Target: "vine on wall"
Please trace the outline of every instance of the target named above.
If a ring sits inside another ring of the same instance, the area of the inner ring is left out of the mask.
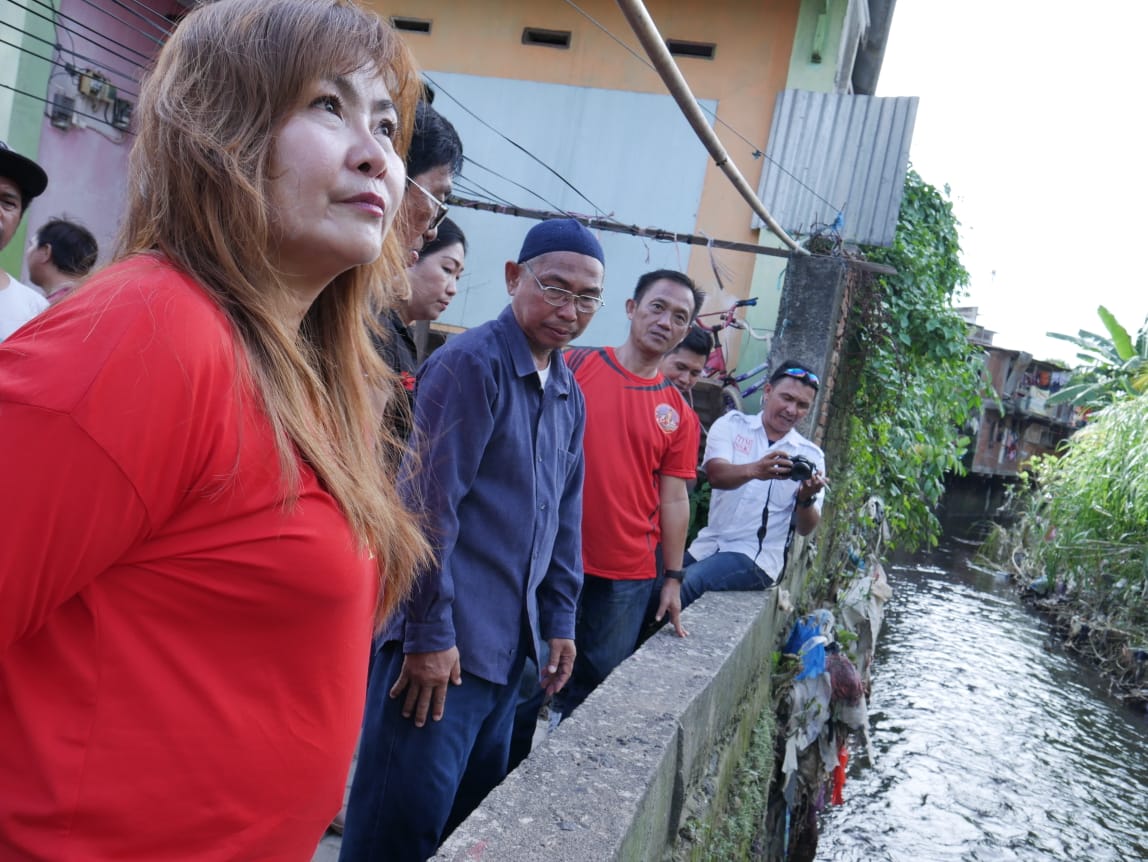
[[[961,296],[969,278],[961,262],[956,220],[949,197],[909,170],[894,241],[890,248],[865,247],[865,258],[894,267],[898,274],[860,280],[853,290],[842,363],[842,385],[833,405],[834,425],[826,440],[834,451],[831,526],[827,545],[842,547],[842,523],[852,526],[875,511],[864,504],[872,495],[881,499],[890,545],[908,549],[936,545],[941,529],[933,510],[942,497],[946,472],[964,473],[962,459],[971,441],[960,429],[981,408],[981,361],[968,339],[968,327],[953,307],[953,299]]]

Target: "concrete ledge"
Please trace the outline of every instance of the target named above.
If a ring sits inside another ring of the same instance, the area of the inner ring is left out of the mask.
[[[727,775],[748,744],[749,732],[768,699],[770,660],[780,622],[775,593],[708,593],[682,615],[690,637],[678,640],[665,628],[624,664],[501,784],[440,848],[438,862],[493,860],[500,862],[574,862],[578,860],[660,860],[672,845],[685,815],[724,804],[720,776]]]

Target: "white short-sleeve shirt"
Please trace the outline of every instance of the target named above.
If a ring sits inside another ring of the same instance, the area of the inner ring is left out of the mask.
[[[751,480],[738,488],[729,490],[714,489],[711,496],[708,525],[702,529],[687,551],[697,561],[720,551],[741,553],[753,559],[756,565],[775,580],[780,576],[784,561],[785,543],[800,483],[789,479]],[[731,412],[718,418],[709,429],[703,465],[714,459],[721,459],[737,466],[759,460],[770,452],[781,451],[791,456],[802,455],[814,463],[821,472],[825,470],[824,452],[794,429],[770,446],[760,415]],[[763,509],[768,500],[769,508],[767,532],[759,547],[758,532],[761,526]],[[817,494],[815,505],[820,512],[824,491]]]
[[[48,301],[37,291],[10,277],[7,287],[0,288],[0,341],[2,341],[42,311],[48,307]]]

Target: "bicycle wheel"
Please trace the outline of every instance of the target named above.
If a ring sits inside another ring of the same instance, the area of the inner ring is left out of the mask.
[[[721,389],[723,413],[736,411],[740,411],[742,407],[742,397],[739,388],[735,385],[727,385]]]

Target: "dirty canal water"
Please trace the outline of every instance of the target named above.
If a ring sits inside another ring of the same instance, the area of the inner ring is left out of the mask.
[[[1048,626],[1019,603],[1005,577],[970,566],[963,551],[951,546],[909,565],[893,566],[889,577],[895,593],[890,603],[873,670],[870,724],[876,763],[869,765],[862,750],[854,746],[843,805],[825,812],[817,858],[826,862],[893,860],[897,862],[941,862],[945,860],[1148,860],[1148,720],[1108,697],[1102,684],[1087,668],[1052,645]]]

